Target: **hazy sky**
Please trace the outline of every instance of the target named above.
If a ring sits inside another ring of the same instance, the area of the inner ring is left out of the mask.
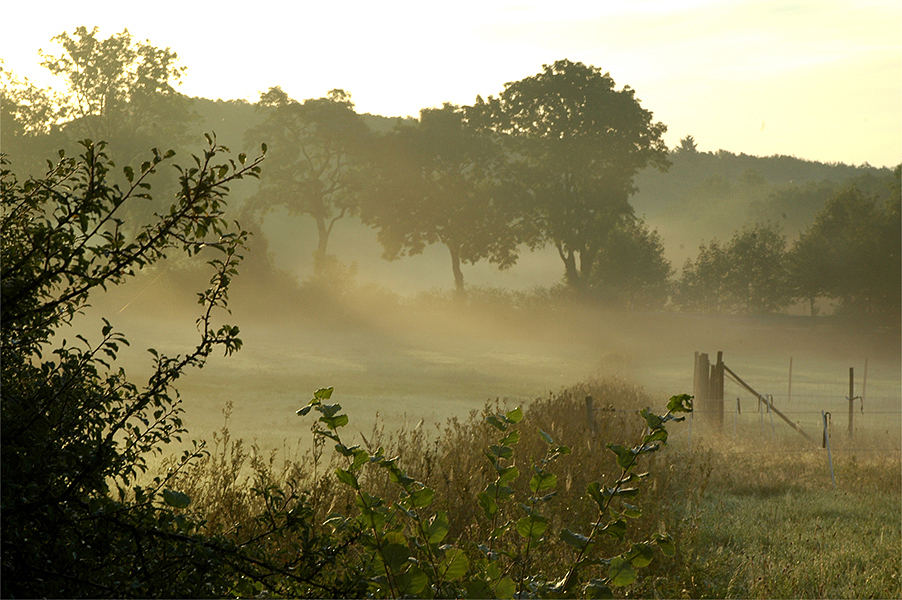
[[[191,95],[256,100],[263,89],[279,84],[296,99],[317,97],[336,87],[350,91],[359,111],[387,115],[412,115],[443,102],[470,103],[478,95],[497,94],[503,84],[538,72],[543,64],[563,58],[589,63],[610,72],[618,86],[631,85],[644,105],[668,126],[667,141],[671,146],[690,133],[703,150],[723,149],[757,155],[788,154],[815,160],[894,165],[902,161],[902,2],[857,0],[737,1],[688,0],[548,1],[465,0],[455,2],[346,0],[342,2],[265,0],[246,1],[68,2],[55,1],[7,3],[0,11],[0,55],[10,70],[42,82],[37,51],[55,49],[49,38],[80,25],[99,26],[104,37],[127,28],[137,38],[174,49],[189,70],[180,91]]]

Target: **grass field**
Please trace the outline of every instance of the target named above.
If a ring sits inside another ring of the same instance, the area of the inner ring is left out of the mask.
[[[231,436],[256,442],[262,451],[299,444],[299,452],[309,447],[309,425],[293,415],[315,389],[329,385],[352,418],[351,432],[370,432],[378,422],[385,433],[420,427],[441,438],[440,425],[453,418],[464,419],[490,399],[526,407],[575,383],[614,375],[644,387],[649,403],[661,405],[669,395],[691,391],[693,352],[724,350],[726,362],[816,440],[813,445],[766,412],[740,387],[727,383],[724,429],[716,434],[704,427],[701,413],[674,430],[670,445],[657,467],[665,470],[655,502],[662,520],[678,541],[677,557],[657,562],[629,595],[665,597],[901,597],[900,576],[902,549],[902,487],[900,457],[902,433],[898,334],[830,319],[721,317],[665,313],[619,314],[572,305],[565,311],[553,305],[512,309],[503,299],[457,305],[437,295],[406,301],[377,293],[359,293],[327,307],[263,307],[238,293],[234,320],[241,324],[245,347],[232,359],[216,358],[180,386],[191,436],[209,439],[222,425],[222,407],[232,402]],[[134,298],[134,291],[112,296],[99,310],[128,334],[134,346],[122,357],[134,376],[147,371],[142,348],[152,346],[167,352],[183,351],[193,342],[191,308],[173,295]],[[862,384],[864,358],[869,359],[865,405],[855,402],[855,438],[847,438],[849,366]],[[831,483],[826,454],[820,447],[822,410],[830,412],[836,487]],[[598,404],[617,404],[616,387],[600,386]],[[788,358],[793,357],[793,399],[788,398]],[[620,406],[630,414],[639,406]]]

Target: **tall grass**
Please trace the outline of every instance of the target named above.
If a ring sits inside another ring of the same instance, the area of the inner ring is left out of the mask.
[[[834,456],[838,487],[833,490],[824,452],[795,441],[781,443],[752,438],[742,443],[702,429],[696,420],[692,450],[678,442],[650,459],[650,478],[642,493],[643,515],[636,524],[637,536],[667,529],[678,542],[675,558],[659,558],[627,594],[651,597],[902,597],[899,578],[902,537],[900,453],[858,455],[840,449]],[[180,475],[179,489],[193,498],[192,509],[216,533],[246,537],[267,531],[266,516],[282,496],[303,495],[316,523],[322,523],[331,512],[350,512],[354,501],[347,488],[334,482],[335,453],[321,444],[287,447],[280,452],[263,452],[255,445],[231,438],[227,422],[212,440],[210,454]],[[555,463],[559,493],[546,510],[555,527],[577,527],[593,519],[593,509],[585,497],[586,484],[594,480],[610,480],[619,474],[604,444],[635,439],[642,424],[634,411],[661,403],[636,386],[616,379],[588,382],[534,401],[526,408],[516,458],[522,473],[538,462],[547,448],[537,432],[540,428],[573,450]],[[449,535],[459,546],[487,539],[490,525],[482,515],[476,497],[495,476],[483,453],[497,433],[484,423],[484,417],[500,408],[488,403],[482,411],[429,428],[420,425],[389,428],[379,421],[359,442],[371,450],[384,446],[387,455],[399,455],[405,471],[436,491],[434,509],[447,511],[451,526]],[[396,498],[398,489],[381,469],[365,471],[363,487],[386,499]],[[536,563],[539,570],[556,571],[570,557],[564,543],[552,539]],[[595,422],[587,415],[586,396],[594,398]],[[250,492],[269,486],[280,493],[268,496]],[[513,483],[526,496],[527,476]],[[279,552],[287,540],[272,540],[272,552]]]

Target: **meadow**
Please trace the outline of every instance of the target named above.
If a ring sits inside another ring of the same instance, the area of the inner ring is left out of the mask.
[[[182,485],[212,521],[238,519],[252,512],[245,489],[261,471],[274,481],[300,480],[310,489],[322,517],[342,501],[342,491],[332,477],[330,450],[313,447],[309,423],[294,414],[318,387],[329,386],[352,420],[348,429],[355,443],[382,444],[396,452],[409,470],[435,489],[452,522],[470,523],[484,472],[482,451],[491,441],[482,417],[491,406],[526,408],[525,430],[543,428],[575,450],[556,465],[563,487],[551,510],[561,524],[587,517],[581,510],[587,478],[611,470],[605,442],[627,443],[639,425],[638,408],[662,405],[671,394],[691,392],[693,351],[724,351],[726,363],[802,427],[815,443],[803,439],[733,382],[727,382],[724,427],[715,432],[700,413],[672,427],[668,448],[653,460],[641,531],[667,530],[678,543],[674,558],[658,558],[626,595],[648,597],[899,597],[902,538],[902,486],[899,353],[897,333],[837,318],[715,316],[667,313],[616,313],[577,303],[477,288],[464,304],[438,292],[403,299],[377,288],[354,286],[337,295],[309,289],[290,298],[253,298],[245,287],[236,289],[234,319],[241,324],[244,347],[235,357],[215,360],[180,384],[190,433],[211,443],[212,455],[185,474]],[[124,362],[140,376],[142,344],[173,352],[190,344],[190,304],[165,274],[161,286],[116,290],[95,309],[113,313],[134,344]],[[847,436],[848,367],[856,367],[856,395],[862,391],[864,358],[868,359],[866,398],[855,402],[855,436]],[[836,484],[832,484],[826,451],[821,446],[821,410],[830,411],[831,456]],[[597,427],[588,428],[584,400],[590,394],[598,410]],[[543,562],[550,567],[563,561],[560,545],[551,545]],[[522,441],[522,463],[538,460],[538,449]],[[791,401],[788,388],[788,357],[794,365]],[[478,540],[478,533],[463,527],[457,534]],[[367,483],[384,491],[387,483],[374,477]]]

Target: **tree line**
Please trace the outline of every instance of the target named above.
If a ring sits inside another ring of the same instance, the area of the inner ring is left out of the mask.
[[[636,214],[631,201],[640,169],[666,172],[673,160],[687,161],[699,153],[690,135],[671,153],[662,140],[666,125],[656,121],[629,86],[618,88],[610,75],[593,66],[562,59],[521,80],[509,83],[495,96],[477,97],[471,105],[423,109],[418,119],[399,119],[389,130],[375,131],[356,110],[349,93],[336,89],[323,98],[296,100],[276,86],[262,93],[257,103],[258,121],[245,132],[247,142],[265,141],[269,148],[265,174],[249,203],[256,218],[279,207],[313,220],[316,226],[315,270],[324,274],[342,256],[330,254],[330,239],[337,224],[352,215],[375,230],[388,260],[420,253],[431,244],[446,247],[456,292],[465,294],[464,265],[485,261],[504,269],[514,266],[524,251],[552,248],[561,260],[563,285],[583,296],[624,307],[771,313],[805,301],[812,314],[833,303],[853,312],[892,313],[899,308],[899,175],[864,186],[798,190],[771,199],[774,206],[760,207],[764,217],[776,210],[791,213],[800,206],[821,206],[814,221],[791,245],[777,224],[764,222],[739,228],[729,241],[710,239],[677,275],[665,255],[661,236]],[[196,117],[174,87],[184,72],[173,52],[133,40],[126,31],[104,40],[84,27],[56,37],[64,52],[45,56],[44,66],[67,82],[70,93],[63,98],[7,75],[3,92],[3,147],[41,152],[63,139],[107,139],[120,156],[130,157],[154,142],[181,143]]]

